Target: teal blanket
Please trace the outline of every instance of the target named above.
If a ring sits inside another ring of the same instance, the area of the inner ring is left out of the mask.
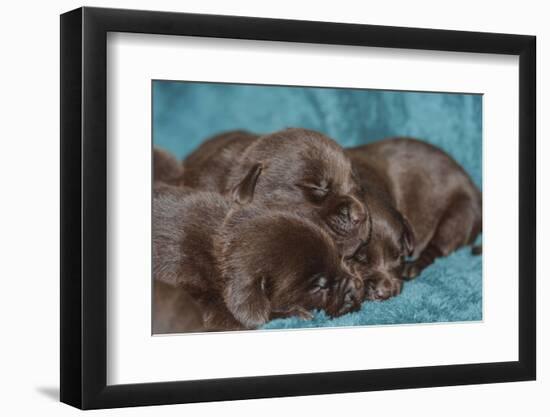
[[[317,130],[333,138],[346,148],[392,136],[411,136],[435,144],[455,158],[466,170],[481,189],[482,178],[482,96],[473,94],[451,94],[318,88],[254,86],[226,84],[153,81],[153,143],[183,158],[208,137],[227,130],[243,129],[258,133],[266,133],[289,127],[302,127]],[[467,321],[482,320],[482,256],[471,256],[467,247],[443,259],[439,259],[416,279],[405,284],[402,294],[384,302],[365,302],[360,311],[331,320],[322,312],[317,312],[313,320],[305,321],[295,318],[275,320],[264,326],[268,329],[414,323]]]

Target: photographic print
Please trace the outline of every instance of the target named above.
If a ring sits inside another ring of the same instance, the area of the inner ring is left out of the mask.
[[[82,409],[220,401],[536,380],[536,40],[535,36],[228,16],[84,7],[61,15],[61,184],[60,401]],[[344,347],[347,354],[327,355]]]
[[[236,84],[157,80],[152,81],[153,199],[152,203],[153,291],[153,334],[248,330],[286,329],[476,321],[482,320],[482,94],[471,94]]]

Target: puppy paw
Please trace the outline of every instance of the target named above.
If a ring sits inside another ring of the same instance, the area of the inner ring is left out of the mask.
[[[302,308],[298,308],[295,312],[297,316],[303,320],[312,320],[314,316],[313,313]]]
[[[402,277],[406,280],[410,280],[416,278],[421,273],[422,269],[417,263],[413,261],[414,262],[407,262],[404,267]]]
[[[380,278],[376,279],[367,279],[365,282],[365,299],[373,301],[382,301],[400,294],[402,289],[402,280],[390,278]]]

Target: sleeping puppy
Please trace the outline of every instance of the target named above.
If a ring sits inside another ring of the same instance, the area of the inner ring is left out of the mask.
[[[310,130],[293,128],[284,130],[252,140],[230,172],[224,192],[235,202],[246,205],[253,198],[255,205],[269,208],[282,208],[296,212],[322,226],[337,243],[340,253],[344,256],[350,255],[362,242],[362,237],[369,234],[369,215],[359,195],[360,188],[353,174],[352,165],[341,147],[333,140],[317,132]]]
[[[183,164],[178,161],[173,155],[166,151],[159,148],[153,148],[153,182],[162,182],[168,184],[178,185],[182,183],[183,179]]]
[[[254,329],[272,319],[297,315],[306,318],[311,318],[310,309],[324,309],[330,316],[338,316],[359,308],[363,295],[362,281],[349,273],[342,262],[331,238],[320,227],[291,213],[271,211],[251,206],[231,208],[230,203],[217,193],[203,192],[189,192],[165,187],[155,195],[153,209],[153,278],[174,286],[181,286],[199,304],[205,328],[211,330]]]
[[[352,262],[354,271],[364,276],[367,298],[384,299],[397,294],[401,288],[401,279],[411,279],[417,276],[438,257],[446,256],[462,246],[473,244],[482,227],[482,195],[465,171],[448,155],[432,145],[411,138],[394,138],[350,149],[345,152],[352,160],[363,189],[363,195],[369,207],[373,224],[371,241],[355,252]],[[480,252],[480,248],[473,248],[473,253]]]
[[[230,213],[216,242],[219,255],[219,264],[224,283],[224,300],[235,317],[249,327],[256,327],[273,318],[297,315],[306,319],[312,318],[310,311],[314,309],[324,309],[332,318],[359,308],[363,295],[363,281],[350,273],[340,257],[332,239],[324,230],[308,220],[295,214],[284,211],[270,211],[250,205]]]
[[[411,228],[406,219],[396,210],[394,201],[390,191],[384,185],[384,181],[380,180],[374,172],[368,172],[365,166],[356,164],[356,169],[365,187],[362,194],[364,199],[368,204],[372,222],[370,235],[365,244],[356,251],[353,256],[346,259],[354,273],[364,279],[365,291],[365,298],[371,300],[383,300],[401,293],[402,287],[403,262],[405,258],[411,255],[414,245],[414,236]]]
[[[209,139],[194,152],[186,158],[183,184],[194,188],[221,192],[230,199],[244,205],[254,196],[255,203],[268,207],[284,207],[300,213],[316,223],[324,226],[338,244],[343,254],[347,255],[362,243],[357,236],[368,234],[368,214],[356,195],[359,188],[352,175],[351,165],[340,146],[331,139],[317,132],[303,129],[287,129],[270,135],[260,136],[243,131],[228,132]],[[255,194],[249,191],[255,189]]]

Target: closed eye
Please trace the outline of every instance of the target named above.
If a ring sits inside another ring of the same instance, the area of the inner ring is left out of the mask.
[[[300,184],[296,184],[298,187],[306,191],[315,197],[320,198],[326,197],[329,194],[330,190],[328,187],[324,187],[324,186],[307,183],[302,183]]]

